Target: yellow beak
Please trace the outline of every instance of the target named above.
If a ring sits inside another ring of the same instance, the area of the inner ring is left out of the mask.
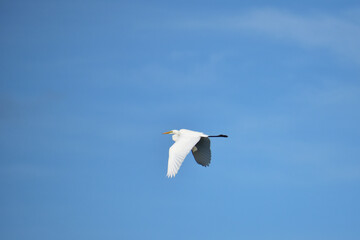
[[[173,132],[171,131],[167,131],[169,132],[165,132],[162,134],[171,134]]]

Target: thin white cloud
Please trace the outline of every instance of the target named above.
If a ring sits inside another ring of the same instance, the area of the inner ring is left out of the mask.
[[[316,14],[308,15],[295,14],[287,11],[272,9],[253,10],[236,16],[228,17],[214,17],[210,20],[205,20],[189,21],[184,24],[187,28],[229,31],[238,31],[242,33],[251,32],[259,33],[276,39],[292,41],[305,46],[319,47],[330,50],[341,56],[343,56],[360,64],[360,17],[353,14],[333,15]]]

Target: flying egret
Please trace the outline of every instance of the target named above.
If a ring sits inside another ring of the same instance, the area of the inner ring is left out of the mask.
[[[229,137],[226,135],[222,135],[210,136],[203,133],[189,130],[185,129],[179,130],[171,130],[162,134],[173,134],[172,139],[176,142],[169,148],[169,154],[167,176],[170,178],[175,177],[181,165],[185,158],[189,153],[191,151],[197,163],[203,166],[209,166],[211,159],[210,141],[209,137]]]

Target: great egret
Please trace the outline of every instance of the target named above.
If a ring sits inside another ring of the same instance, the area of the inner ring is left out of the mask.
[[[185,158],[189,153],[191,151],[197,163],[203,166],[209,166],[211,159],[210,141],[209,137],[229,137],[225,135],[210,136],[200,132],[198,132],[185,129],[179,130],[171,130],[162,134],[173,134],[172,139],[176,142],[169,148],[169,154],[167,176],[170,178],[175,177],[181,165]]]

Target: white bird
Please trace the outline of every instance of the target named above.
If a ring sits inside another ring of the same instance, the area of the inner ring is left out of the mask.
[[[173,134],[172,139],[176,142],[169,148],[169,154],[167,176],[170,178],[175,177],[181,165],[185,158],[189,153],[191,151],[197,163],[203,166],[209,166],[211,159],[210,141],[209,137],[229,137],[225,135],[210,136],[200,132],[192,131],[190,130],[182,129],[180,130],[171,130],[162,134]]]

